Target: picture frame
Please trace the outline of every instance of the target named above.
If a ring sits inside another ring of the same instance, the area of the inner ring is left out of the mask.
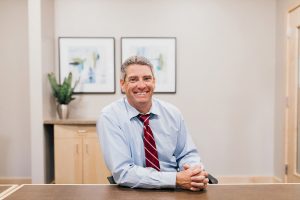
[[[90,94],[97,93],[115,93],[115,39],[112,37],[58,37],[59,45],[59,82],[62,83],[65,77],[67,77],[68,73],[72,71],[73,79],[72,81],[74,85],[76,80],[80,80],[78,84],[74,91],[75,94],[90,93]]]
[[[143,56],[150,60],[153,66],[155,79],[156,79],[155,93],[176,93],[176,37],[121,37],[121,62],[123,63],[128,57],[136,55]]]

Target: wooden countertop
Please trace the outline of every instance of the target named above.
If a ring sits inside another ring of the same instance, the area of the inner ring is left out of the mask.
[[[17,185],[5,184],[0,184],[0,199],[3,199],[4,196],[10,193],[13,189],[17,188]]]
[[[11,187],[13,186],[7,185],[0,185],[0,193],[1,193],[10,188]]]
[[[65,120],[57,119],[47,119],[49,120],[44,120],[44,124],[53,125],[96,125],[96,120],[94,119],[63,119]]]
[[[83,199],[96,200],[117,200],[121,199],[132,200],[130,199],[139,200],[176,200],[183,200],[187,199],[192,200],[269,200],[299,200],[300,194],[300,184],[262,184],[240,185],[209,185],[207,190],[196,192],[175,189],[163,189],[159,190],[135,189],[120,187],[116,185],[52,185],[24,185],[20,187],[6,198],[6,200],[47,200],[51,199],[68,200],[79,200]]]

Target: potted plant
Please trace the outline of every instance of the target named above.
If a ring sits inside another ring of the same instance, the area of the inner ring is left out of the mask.
[[[48,73],[48,79],[50,83],[52,90],[53,95],[56,99],[57,103],[57,111],[60,119],[64,119],[68,118],[69,111],[68,109],[68,105],[71,101],[75,99],[72,95],[73,95],[74,90],[79,82],[79,80],[76,81],[74,85],[74,87],[72,87],[72,74],[71,71],[65,79],[64,77],[64,80],[62,84],[58,84],[58,83],[54,74],[55,73]]]

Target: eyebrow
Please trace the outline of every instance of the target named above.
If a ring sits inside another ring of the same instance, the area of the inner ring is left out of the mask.
[[[128,79],[133,78],[138,78],[138,76],[129,76],[127,77]]]
[[[139,78],[139,76],[127,76],[128,80],[130,78]],[[150,75],[145,75],[141,77],[143,78],[147,77],[147,78],[151,77],[152,78],[154,76]]]

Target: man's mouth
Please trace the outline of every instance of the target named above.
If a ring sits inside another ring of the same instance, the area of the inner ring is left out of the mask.
[[[138,96],[142,96],[141,97],[146,95],[148,93],[146,92],[135,92],[134,94]]]

